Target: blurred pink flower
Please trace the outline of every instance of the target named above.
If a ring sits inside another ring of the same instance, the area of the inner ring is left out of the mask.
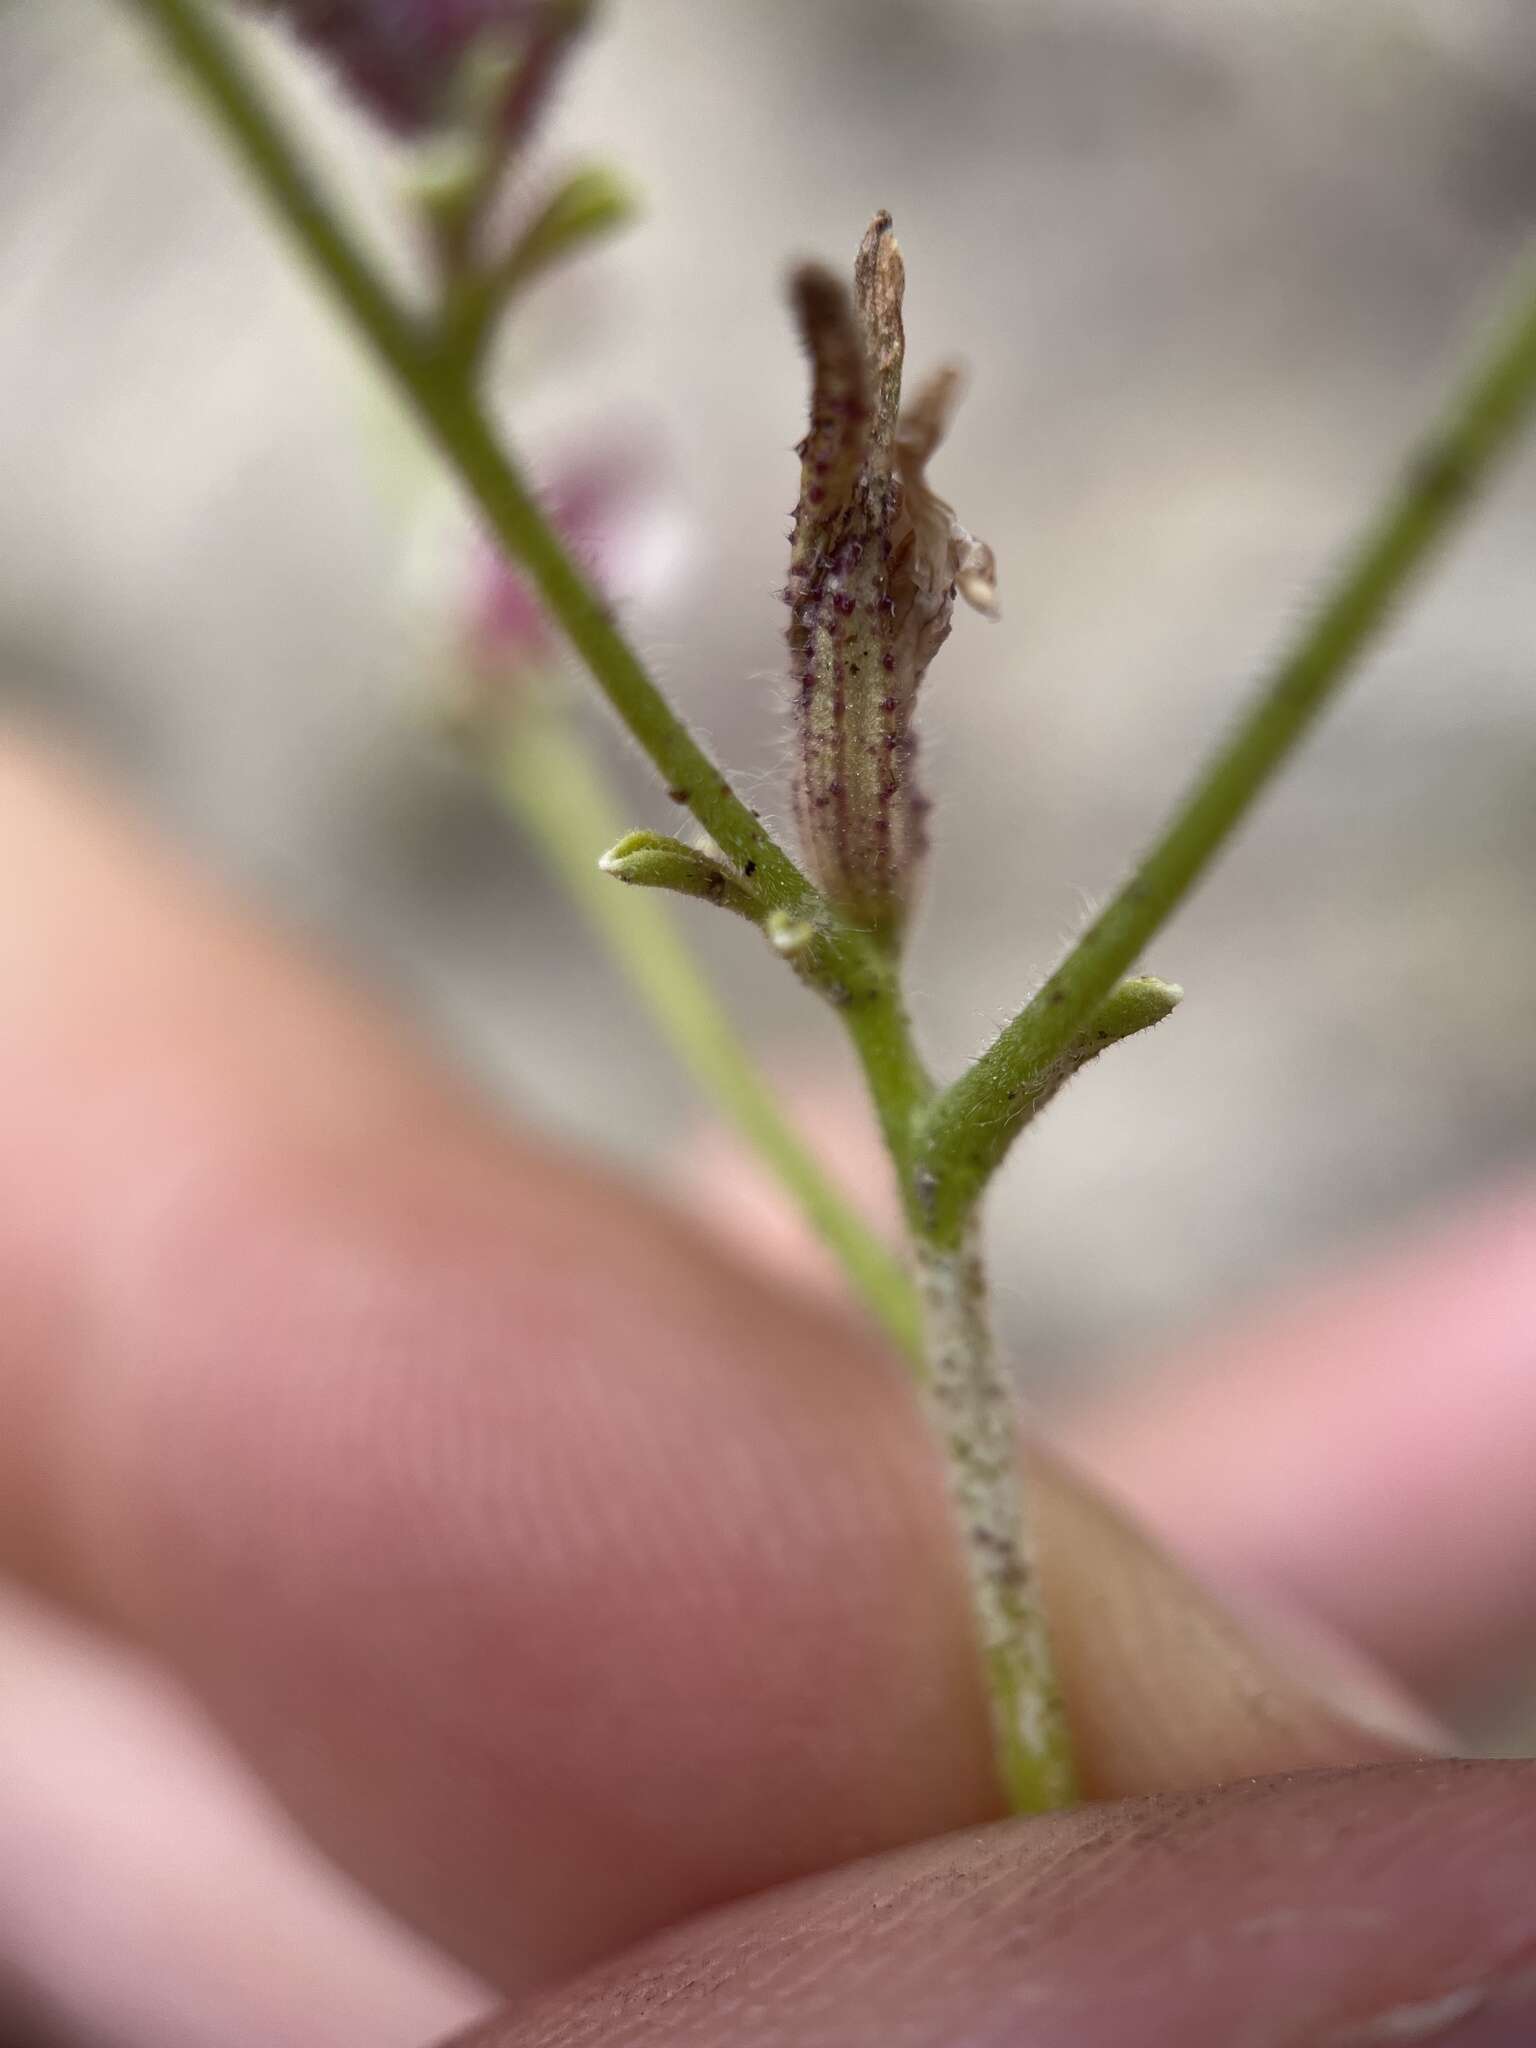
[[[442,119],[461,80],[463,62],[481,39],[497,37],[519,64],[504,114],[509,127],[522,131],[533,121],[587,10],[571,0],[243,0],[246,7],[285,19],[302,39],[324,55],[375,115],[404,135],[420,135]]]
[[[588,454],[560,469],[544,497],[545,508],[581,567],[606,591],[613,586],[638,509],[645,497],[645,481],[638,457],[605,450]],[[527,576],[482,533],[477,539],[466,625],[467,649],[474,669],[500,673],[541,664],[553,653],[557,637]]]
[[[525,573],[509,561],[482,528],[468,533],[456,519],[447,530],[434,522],[429,583],[437,609],[445,602],[451,640],[450,665],[479,712],[508,707],[522,687],[548,673],[560,662],[562,640]],[[621,603],[654,596],[672,576],[681,555],[681,527],[660,489],[656,455],[634,444],[607,442],[559,462],[542,494],[543,503],[579,565],[609,600]]]

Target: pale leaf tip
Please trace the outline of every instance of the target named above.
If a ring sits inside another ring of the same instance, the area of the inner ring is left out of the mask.
[[[774,910],[767,918],[764,928],[772,948],[784,958],[793,959],[803,955],[811,945],[816,935],[814,925],[806,920],[798,918],[782,910]]]

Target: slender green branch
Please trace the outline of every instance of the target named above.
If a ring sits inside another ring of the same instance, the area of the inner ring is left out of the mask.
[[[1524,272],[1512,318],[1465,376],[1443,418],[1409,463],[1402,480],[1358,545],[1314,618],[1224,744],[1215,752],[1143,862],[1029,1004],[930,1112],[921,1148],[920,1170],[927,1180],[930,1226],[952,1241],[1014,1134],[996,1120],[996,1106],[1012,1089],[1035,1090],[1091,1021],[1121,976],[1194,886],[1265,787],[1292,753],[1527,422],[1536,401],[1536,270]]]
[[[923,1152],[917,1166],[922,1228],[937,1228],[938,1242],[946,1242],[953,1227],[950,1202],[974,1202],[1016,1139],[1053,1100],[1070,1079],[1110,1047],[1165,1020],[1182,1000],[1183,989],[1150,976],[1122,981],[1093,1014],[1089,1024],[1051,1060],[995,1074],[996,1093],[983,1102],[978,1095],[963,1131],[964,1146],[947,1155],[942,1184],[932,1181],[931,1153]]]
[[[893,963],[883,972],[872,973],[841,1007],[840,1013],[861,1064],[886,1145],[895,1165],[908,1221],[916,1226],[921,1215],[913,1166],[921,1115],[936,1092],[917,1050],[895,967]]]
[[[1032,1812],[1064,1807],[1076,1797],[1070,1740],[1056,1679],[1020,1477],[1015,1394],[995,1355],[975,1222],[952,1248],[919,1241],[916,1251],[925,1322],[926,1396],[932,1427],[943,1448],[951,1502],[965,1560],[988,1685],[1000,1774],[1011,1811]]]
[[[142,19],[174,59],[184,67],[266,199],[382,360],[402,382],[412,375],[420,352],[415,324],[397,307],[390,289],[343,222],[273,114],[232,34],[206,12],[199,0],[119,0]]]
[[[340,223],[252,74],[235,40],[199,0],[124,0],[188,72],[265,198],[325,285],[354,319],[510,555],[526,568],[542,599],[675,799],[689,807],[724,853],[754,882],[766,902],[798,913],[823,914],[816,892],[670,708],[604,603],[578,569],[518,470],[500,445],[460,365],[440,357],[424,324],[403,308],[372,262]]]
[[[472,262],[483,223],[506,177],[521,138],[504,117],[521,68],[498,49],[475,44],[458,70],[459,119],[442,138],[417,151],[407,175],[406,192],[420,210],[438,275],[445,280],[458,275]]]
[[[559,711],[532,705],[516,718],[488,761],[494,785],[621,968],[655,1027],[716,1107],[770,1165],[816,1233],[839,1258],[859,1298],[912,1361],[922,1353],[918,1303],[912,1282],[891,1250],[879,1240],[830,1181],[779,1111],[773,1095],[730,1025],[680,934],[669,906],[640,889],[626,894],[599,866],[594,851],[613,840],[615,804],[587,753]]]
[[[589,247],[596,238],[612,234],[634,217],[634,202],[628,190],[606,166],[592,166],[573,173],[547,200],[506,253],[487,266],[464,263],[447,296],[439,331],[441,348],[471,375],[483,359],[510,304],[547,271]]]
[[[772,906],[815,914],[821,907],[813,888],[673,712],[615,622],[608,606],[576,567],[562,541],[496,439],[476,398],[457,379],[439,379],[429,366],[411,388],[445,453],[512,557],[522,565],[620,718],[656,768],[673,800],[689,809],[724,853]]]

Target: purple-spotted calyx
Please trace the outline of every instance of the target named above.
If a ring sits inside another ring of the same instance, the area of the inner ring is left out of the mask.
[[[939,372],[902,410],[904,268],[887,213],[872,221],[858,254],[853,293],[821,266],[804,266],[793,278],[793,301],[812,368],[811,422],[800,448],[802,471],[787,587],[795,743],[795,812],[806,865],[825,896],[850,918],[888,935],[898,933],[911,902],[925,846],[926,801],[916,784],[915,706],[923,676],[949,633],[956,594],[995,617],[995,564],[990,550],[965,530],[927,482],[926,467],[943,434],[960,382],[952,367]]]
[[[482,52],[502,54],[513,68],[502,113],[505,130],[523,132],[537,114],[569,46],[591,11],[590,0],[243,0],[249,9],[285,19],[300,37],[326,57],[358,98],[382,121],[407,137],[420,137],[452,118],[466,86],[465,68]]]

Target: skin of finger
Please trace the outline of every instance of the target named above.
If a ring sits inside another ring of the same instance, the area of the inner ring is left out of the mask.
[[[1529,1668],[1536,1631],[1536,1490],[1529,1481],[1536,1450],[1536,1186],[1527,1180],[1499,1190],[1460,1216],[1382,1254],[1364,1270],[1318,1285],[1306,1298],[1222,1331],[1153,1382],[1158,1392],[1079,1419],[1068,1438],[1087,1466],[1198,1565],[1230,1588],[1266,1588],[1333,1625],[1447,1713],[1473,1707]]]
[[[12,1977],[50,2017],[50,2038],[124,2048],[346,2048],[415,2048],[487,2011],[491,1996],[341,1879],[272,1805],[183,1694],[150,1665],[0,1581],[0,1987]]]
[[[1362,2048],[1406,2041],[1512,2045],[1536,2026],[1536,1772],[1529,1766],[1440,1764],[1259,1780],[1204,1794],[1169,1795],[956,1834],[788,1888],[683,1926],[468,2037],[477,2048],[854,2048],[1290,2048]]]
[[[996,1803],[973,1643],[938,1473],[908,1394],[890,1361],[718,1255],[691,1229],[614,1182],[502,1130],[407,1032],[239,920],[51,762],[15,746],[0,762],[0,1165],[23,1197],[0,1210],[0,1539],[13,1566],[148,1646],[195,1689],[298,1818],[345,1867],[493,1982],[520,1987],[718,1900],[990,1815]],[[1046,1468],[1040,1503],[1053,1616],[1089,1789],[1104,1795],[1393,1752],[1321,1707],[1073,1479]]]

